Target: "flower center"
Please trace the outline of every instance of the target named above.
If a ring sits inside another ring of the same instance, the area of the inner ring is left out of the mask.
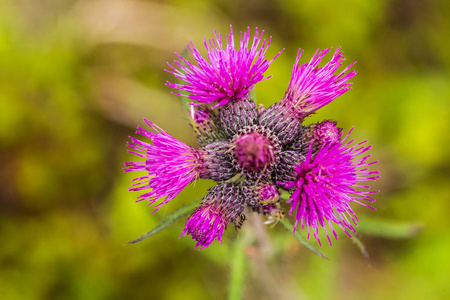
[[[252,172],[260,172],[266,170],[274,163],[275,159],[274,143],[273,143],[271,138],[264,134],[256,131],[245,133],[237,137],[233,142],[234,146],[233,150],[239,166],[244,170]]]

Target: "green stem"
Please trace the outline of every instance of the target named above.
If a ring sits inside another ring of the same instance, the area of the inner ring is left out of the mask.
[[[248,237],[243,236],[234,240],[231,259],[230,282],[228,300],[241,300],[243,292],[245,278],[247,265],[246,264],[246,258],[245,251],[248,245]]]

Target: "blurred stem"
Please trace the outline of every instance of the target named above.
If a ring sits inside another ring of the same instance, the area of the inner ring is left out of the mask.
[[[247,265],[246,266],[245,251],[249,243],[249,236],[247,233],[245,236],[236,239],[233,244],[230,275],[230,280],[229,293],[228,300],[238,300],[242,299],[244,285]]]
[[[273,276],[277,273],[270,267],[269,263],[272,259],[274,254],[274,250],[270,239],[267,232],[267,227],[265,226],[261,215],[253,213],[248,213],[248,218],[250,225],[246,226],[247,230],[253,234],[255,242],[248,250],[248,259],[253,271],[253,276],[258,286],[257,287],[263,299],[270,299],[285,300],[299,299],[298,294],[294,294],[292,290],[288,286],[286,281],[280,276]]]

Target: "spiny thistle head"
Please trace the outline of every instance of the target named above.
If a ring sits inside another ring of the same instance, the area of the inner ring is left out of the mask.
[[[339,143],[342,132],[342,128],[337,128],[337,122],[332,120],[327,120],[322,122],[306,126],[305,133],[307,135],[307,139],[311,142],[313,149],[318,150],[322,145],[326,144],[330,144]]]
[[[329,103],[339,96],[349,90],[352,83],[347,81],[351,78],[356,75],[356,71],[346,72],[352,67],[355,62],[346,67],[340,72],[336,74],[337,70],[345,59],[339,47],[338,47],[333,55],[331,60],[322,67],[318,66],[322,59],[332,48],[316,51],[309,63],[299,65],[300,59],[303,52],[299,50],[292,72],[292,77],[285,95],[281,103],[292,111],[298,118],[303,119],[310,114]]]
[[[242,189],[245,197],[246,203],[250,208],[254,211],[262,212],[264,206],[266,206],[278,202],[280,198],[280,193],[278,187],[274,184],[270,178],[264,177],[266,178],[249,179],[245,180],[242,184]]]
[[[218,125],[219,121],[219,117],[217,113],[206,106],[202,105],[203,106],[191,106],[190,113],[190,117],[191,125],[194,131],[201,146],[204,146],[215,141],[225,140],[227,136],[223,129]]]
[[[341,228],[344,232],[353,231],[358,220],[350,205],[354,203],[369,206],[363,202],[373,202],[370,187],[359,182],[378,180],[378,171],[369,171],[369,167],[376,162],[368,162],[370,146],[363,146],[364,142],[351,146],[353,140],[346,142],[348,136],[342,139],[342,129],[337,127],[337,121],[329,120],[309,125],[303,123],[305,118],[350,89],[350,80],[357,72],[348,71],[352,64],[338,71],[345,58],[338,47],[330,61],[320,68],[319,64],[330,49],[316,51],[309,63],[299,65],[302,52],[298,53],[286,94],[280,101],[265,109],[257,105],[250,96],[250,91],[256,83],[268,78],[263,75],[273,61],[264,57],[271,41],[266,42],[256,28],[252,41],[249,29],[240,36],[239,46],[235,47],[233,32],[226,36],[226,44],[222,43],[221,35],[216,33],[215,39],[205,42],[207,56],[203,57],[192,43],[188,48],[194,58],[193,64],[178,54],[179,59],[169,72],[185,83],[167,83],[170,87],[188,92],[187,97],[193,100],[190,121],[200,145],[197,149],[177,140],[146,119],[152,130],[148,131],[139,127],[136,132],[148,140],[142,141],[132,137],[129,145],[130,151],[145,161],[125,163],[124,172],[139,171],[145,173],[137,178],[130,190],[143,192],[137,200],[147,199],[151,204],[161,199],[157,208],[174,198],[190,183],[198,179],[207,179],[217,181],[188,219],[182,235],[191,235],[196,242],[196,249],[203,249],[217,240],[221,242],[225,230],[231,222],[239,229],[244,218],[242,212],[247,205],[254,213],[264,214],[270,223],[275,223],[284,217],[283,203],[291,204],[289,213],[295,216],[295,227],[307,228],[319,242],[319,229],[323,227],[331,244],[327,229],[337,238],[333,225]],[[291,195],[287,201],[281,197],[281,189]]]
[[[242,193],[238,186],[230,183],[221,183],[211,188],[202,201],[199,207],[195,210],[187,221],[185,229],[182,234],[183,235],[190,234],[193,239],[197,241],[196,248],[202,249],[208,246],[216,239],[222,243],[222,235],[229,223],[235,221],[244,208],[242,199],[243,197]]]
[[[258,173],[268,169],[275,161],[276,147],[269,137],[258,131],[250,131],[250,132],[239,135],[232,141],[232,150],[238,165],[244,171]]]
[[[138,201],[146,199],[152,204],[160,199],[165,198],[163,202],[157,205],[157,209],[174,198],[190,183],[196,180],[205,167],[202,158],[204,152],[200,149],[195,149],[177,140],[148,120],[143,120],[151,127],[152,131],[146,130],[138,126],[136,133],[140,134],[153,142],[152,144],[130,137],[131,142],[127,142],[127,146],[131,149],[127,151],[145,159],[143,162],[129,162],[125,163],[124,172],[137,171],[143,171],[148,173],[133,180],[135,182],[129,191],[134,191],[149,190],[138,197]]]
[[[240,32],[240,38],[239,47],[236,47],[233,32],[232,26],[230,26],[231,32],[225,36],[226,43],[223,44],[221,34],[215,33],[215,38],[208,41],[205,39],[204,43],[207,53],[207,58],[203,57],[192,42],[186,47],[194,57],[196,64],[191,63],[180,55],[176,54],[181,61],[175,61],[175,66],[168,64],[171,70],[165,70],[186,83],[182,84],[167,82],[167,85],[172,88],[187,91],[188,95],[177,93],[174,94],[188,97],[193,100],[192,104],[196,104],[215,103],[215,105],[224,105],[231,101],[246,97],[255,84],[270,77],[264,77],[264,73],[277,56],[270,60],[266,59],[265,55],[271,41],[271,37],[268,42],[262,38],[264,31],[260,34],[256,27],[252,42],[250,39],[250,28],[245,32]]]
[[[330,244],[331,240],[325,226],[328,225],[337,240],[337,235],[333,227],[333,223],[347,233],[346,229],[356,232],[354,227],[358,220],[350,205],[353,202],[370,207],[362,201],[372,202],[376,201],[369,195],[379,191],[370,191],[369,186],[357,184],[362,181],[378,180],[379,171],[369,171],[368,167],[376,162],[366,162],[370,156],[365,154],[372,146],[362,146],[365,142],[350,146],[353,141],[345,142],[346,138],[336,143],[324,144],[314,156],[311,145],[305,159],[294,168],[297,175],[297,180],[278,183],[288,189],[295,189],[287,203],[291,203],[290,214],[295,213],[295,228],[300,221],[302,229],[308,227],[308,238],[311,230],[314,236],[319,242],[319,226],[324,228]]]
[[[261,185],[258,190],[258,195],[259,201],[263,206],[274,203],[278,201],[280,197],[280,194],[276,186],[270,183],[266,183],[266,184]]]

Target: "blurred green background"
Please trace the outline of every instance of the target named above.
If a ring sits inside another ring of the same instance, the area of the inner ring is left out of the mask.
[[[257,85],[258,102],[269,105],[282,97],[289,81],[293,62],[298,48],[306,49],[302,61],[306,63],[317,48],[341,46],[349,62],[357,60],[353,89],[311,117],[308,122],[334,119],[347,130],[355,126],[352,136],[358,140],[369,140],[382,177],[373,186],[378,189],[376,211],[354,205],[361,222],[358,235],[366,245],[371,257],[370,268],[352,241],[344,235],[330,247],[325,242],[322,250],[331,260],[325,260],[309,252],[279,225],[268,229],[270,253],[266,262],[270,269],[261,270],[258,260],[258,247],[247,248],[248,267],[244,293],[245,299],[414,299],[449,299],[450,199],[450,77],[450,2],[409,0],[362,1],[293,1],[281,0],[149,1],[1,0],[0,9],[0,299],[226,299],[229,282],[231,244],[237,234],[232,226],[227,231],[223,246],[216,242],[205,251],[194,251],[195,242],[189,237],[178,238],[184,227],[183,221],[139,244],[126,246],[122,245],[141,235],[179,207],[201,197],[212,183],[201,180],[156,213],[144,203],[133,203],[138,194],[126,191],[134,174],[122,174],[123,162],[135,160],[126,150],[125,143],[145,116],[175,137],[191,145],[197,145],[179,100],[164,83],[174,78],[164,70],[190,39],[200,47],[204,36],[211,38],[214,30],[227,34],[232,23],[236,32],[257,26],[273,38],[268,57],[286,49],[268,70],[274,77]],[[273,285],[261,284],[264,275]]]

